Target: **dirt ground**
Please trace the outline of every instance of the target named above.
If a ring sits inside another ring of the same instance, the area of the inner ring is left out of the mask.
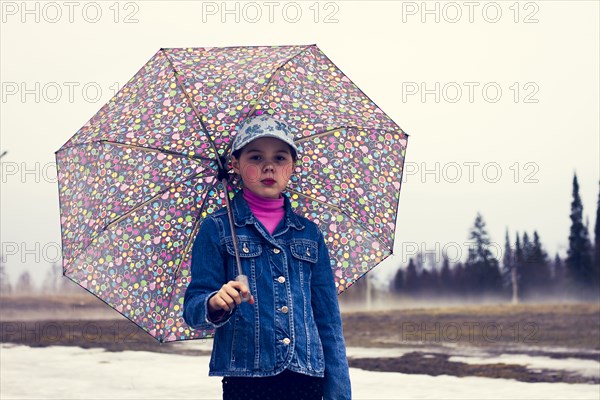
[[[433,375],[478,376],[513,379],[528,382],[600,383],[600,373],[595,377],[581,376],[565,370],[529,369],[522,365],[501,363],[484,363],[478,364],[449,361],[450,357],[472,348],[491,356],[505,354],[523,354],[531,356],[544,356],[556,359],[579,359],[600,361],[600,305],[589,303],[563,304],[481,305],[454,307],[435,307],[365,312],[351,312],[343,313],[345,339],[348,347],[409,349],[399,357],[349,358],[350,366],[369,370]],[[93,296],[84,294],[60,296],[0,296],[0,342],[24,344],[33,347],[56,345],[79,346],[84,348],[101,347],[109,351],[138,350],[185,354],[209,354],[210,346],[189,346],[190,342],[160,344],[156,340]]]
[[[597,377],[584,377],[567,371],[546,369],[532,370],[522,365],[501,363],[471,364],[448,360],[451,356],[469,348],[481,350],[490,356],[504,354],[522,354],[530,356],[542,356],[558,359],[579,359],[600,361],[600,304],[573,304],[478,305],[458,307],[430,308],[353,313],[344,315],[345,338],[348,346],[363,347],[415,348],[423,350],[411,351],[399,357],[349,359],[350,366],[376,371],[411,373],[434,375],[477,376],[513,379],[528,382],[600,383],[600,370]]]

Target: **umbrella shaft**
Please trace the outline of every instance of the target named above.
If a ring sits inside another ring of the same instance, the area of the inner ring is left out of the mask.
[[[224,188],[225,198],[226,207],[228,215],[228,219],[230,224],[230,229],[231,229],[235,255],[237,268],[238,272],[238,275],[243,275],[238,249],[237,235],[236,235],[232,212],[230,203],[228,185],[227,186],[228,180],[224,177],[221,182],[222,182]]]

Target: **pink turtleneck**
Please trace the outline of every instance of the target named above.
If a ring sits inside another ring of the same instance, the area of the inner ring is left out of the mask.
[[[271,235],[282,219],[285,213],[284,206],[284,197],[280,194],[279,198],[275,199],[267,198],[260,196],[249,190],[244,188],[243,191],[243,196],[256,218],[263,224]]]

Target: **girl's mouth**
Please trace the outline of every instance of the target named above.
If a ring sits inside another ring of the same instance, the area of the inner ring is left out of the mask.
[[[273,179],[265,179],[261,181],[264,185],[271,186],[275,184],[277,182]]]

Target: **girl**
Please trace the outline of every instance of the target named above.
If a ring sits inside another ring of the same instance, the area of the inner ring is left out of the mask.
[[[241,176],[243,187],[234,197],[231,204],[243,273],[248,277],[248,285],[236,280],[237,270],[232,234],[225,207],[209,215],[202,224],[194,243],[192,253],[191,280],[184,297],[184,320],[194,329],[216,328],[210,365],[209,376],[223,376],[223,399],[351,399],[351,391],[348,366],[336,290],[328,252],[323,236],[315,223],[294,213],[287,195],[282,194],[291,177],[298,151],[288,125],[265,114],[247,119],[234,139],[231,164],[235,172]]]

